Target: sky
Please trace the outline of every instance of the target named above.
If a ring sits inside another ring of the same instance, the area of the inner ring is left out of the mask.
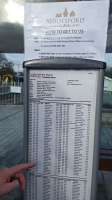
[[[23,4],[25,0],[0,0],[0,52],[20,53],[23,52],[24,48],[23,39],[23,31],[24,13],[24,4]]]
[[[23,71],[23,67],[22,67],[24,59],[24,54],[14,53],[6,53],[5,55],[8,60],[8,61],[12,61],[14,64],[14,70],[16,71],[20,71],[18,72]]]

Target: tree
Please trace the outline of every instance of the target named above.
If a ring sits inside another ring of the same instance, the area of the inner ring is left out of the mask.
[[[14,64],[11,62],[9,62],[5,59],[4,59],[0,61],[0,85],[3,83],[7,83],[8,82],[9,83],[13,81],[14,79],[14,72],[13,68]]]

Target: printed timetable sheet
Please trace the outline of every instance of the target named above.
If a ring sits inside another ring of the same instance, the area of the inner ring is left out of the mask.
[[[25,52],[25,60],[40,59],[54,57],[75,57],[96,60],[105,61],[105,52],[107,36],[108,17],[109,9],[109,0],[101,0],[103,1],[97,0],[99,1],[80,1],[58,2],[30,3],[25,3],[25,26],[24,30]],[[98,12],[101,10],[103,12]]]
[[[90,200],[92,176],[93,157],[94,145],[96,101],[97,91],[98,71],[88,70],[66,70],[40,70],[30,69],[29,71],[28,86],[29,84],[28,107],[28,161],[36,161],[36,166],[28,173],[27,190],[27,200]]]

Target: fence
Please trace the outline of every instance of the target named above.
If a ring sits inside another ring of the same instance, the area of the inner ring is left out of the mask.
[[[23,104],[23,82],[14,82],[10,84],[6,84],[0,85],[0,105],[8,105],[6,104],[18,105]]]

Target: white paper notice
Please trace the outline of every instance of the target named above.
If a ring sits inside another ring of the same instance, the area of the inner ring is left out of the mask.
[[[91,1],[69,2],[63,2],[41,3],[27,3],[25,7],[25,60],[29,60],[42,58],[47,57],[79,57],[97,60],[104,61],[107,36],[108,17],[109,5],[109,0],[102,0],[98,1]]]
[[[28,143],[28,161],[36,161],[37,165],[29,172],[27,184],[27,200],[90,200],[92,176],[93,155],[94,147],[94,135],[95,121],[96,99],[97,87],[98,73],[95,71],[81,71],[51,70],[30,70],[29,79],[29,107],[28,128],[29,132]]]

